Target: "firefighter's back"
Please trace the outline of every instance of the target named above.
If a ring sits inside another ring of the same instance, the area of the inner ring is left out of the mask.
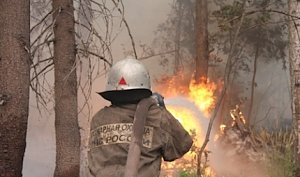
[[[137,104],[127,104],[127,105],[106,107],[97,113],[92,120],[91,127],[90,141],[89,144],[90,148],[88,156],[89,164],[89,169],[92,176],[101,177],[123,177],[131,137],[133,121]],[[138,172],[138,177],[159,177],[162,156],[166,161],[171,161],[181,157],[184,153],[188,151],[192,143],[190,136],[167,110],[156,105],[153,105],[149,110],[144,130],[142,149]]]

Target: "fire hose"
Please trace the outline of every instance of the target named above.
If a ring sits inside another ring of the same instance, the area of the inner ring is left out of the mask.
[[[159,104],[163,98],[160,94],[158,97],[153,97],[143,99],[138,103],[136,111],[134,116],[133,127],[133,131],[131,137],[131,142],[129,146],[129,149],[125,168],[125,172],[124,177],[136,177],[138,172],[138,167],[140,159],[141,153],[142,141],[146,119],[149,109],[152,105],[156,104],[161,105]],[[159,96],[161,100],[159,101]]]

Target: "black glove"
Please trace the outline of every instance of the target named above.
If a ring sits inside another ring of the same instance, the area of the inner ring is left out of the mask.
[[[154,92],[151,97],[154,98],[159,106],[165,108],[164,97],[160,94],[156,92]]]

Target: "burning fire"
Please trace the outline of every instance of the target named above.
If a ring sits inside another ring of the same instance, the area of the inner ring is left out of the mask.
[[[202,82],[198,83],[194,80],[188,82],[183,79],[183,75],[180,74],[179,76],[169,77],[164,78],[160,87],[158,87],[159,92],[163,94],[166,99],[177,96],[182,96],[186,98],[190,101],[195,104],[198,109],[207,116],[208,116],[210,112],[215,105],[215,100],[214,94],[217,88],[216,84],[208,80],[207,83]],[[201,125],[199,125],[198,117],[187,106],[175,106],[167,105],[167,109],[179,120],[186,130],[190,130],[194,129],[198,130],[201,129]]]
[[[178,96],[182,96],[194,104],[200,112],[201,112],[207,117],[212,109],[215,105],[216,97],[215,99],[214,94],[217,88],[216,84],[209,81],[206,83],[202,82],[198,83],[194,80],[188,81],[184,80],[182,75],[169,78],[164,78],[160,86],[157,90],[164,95],[165,99]],[[187,131],[195,131],[195,136],[194,145],[199,148],[202,144],[204,136],[203,132],[203,128],[207,128],[202,126],[199,119],[203,118],[198,116],[188,105],[180,106],[176,105],[176,106],[166,104],[167,109],[175,116]],[[196,165],[196,153],[190,152],[181,159],[172,163],[163,164],[163,169],[167,171],[171,169],[183,169],[190,168]]]
[[[169,106],[171,105],[167,106],[168,111],[172,113],[172,114],[183,126],[187,131],[196,131],[198,140],[195,142],[193,143],[198,147],[200,147],[202,142],[202,137],[204,137],[204,135],[202,133],[202,127],[197,117],[194,112],[185,107],[175,106]],[[201,139],[198,138],[201,137]]]
[[[225,124],[221,124],[220,126],[220,130],[222,134],[224,133],[226,126]]]
[[[208,114],[215,105],[215,100],[214,93],[216,90],[216,84],[212,83],[208,81],[207,83],[202,83],[202,82],[198,84],[194,81],[196,80],[192,80],[189,86],[189,94],[188,92],[189,99],[190,99],[195,102],[195,103],[200,110],[205,113]]]

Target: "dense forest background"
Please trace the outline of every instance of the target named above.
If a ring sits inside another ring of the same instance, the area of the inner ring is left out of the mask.
[[[1,133],[0,169],[4,176],[26,176],[30,177],[51,176],[86,176],[86,155],[90,120],[97,111],[110,103],[106,102],[96,93],[105,89],[106,73],[113,63],[130,56],[142,61],[149,70],[151,76],[153,90],[164,94],[166,103],[171,103],[175,96],[172,89],[177,87],[176,96],[187,97],[186,91],[194,84],[207,86],[213,82],[216,86],[213,93],[214,101],[213,107],[209,109],[206,121],[202,128],[207,130],[207,137],[211,140],[215,135],[220,133],[218,127],[225,124],[228,128],[227,133],[234,130],[242,144],[251,144],[249,148],[245,146],[237,148],[248,155],[253,149],[262,153],[267,160],[267,172],[261,172],[267,176],[299,176],[300,153],[300,107],[299,94],[300,79],[299,28],[300,10],[297,0],[228,0],[224,1],[210,0],[126,1],[114,0],[27,0],[21,3],[17,0],[2,0],[0,4],[0,97]],[[208,151],[213,151],[214,142],[207,139],[202,145],[194,148],[196,162],[194,168],[177,172],[182,176],[207,175],[205,169],[211,166],[217,174],[225,171],[213,162],[221,156],[208,155]],[[240,172],[226,171],[227,176],[238,176]],[[243,162],[238,155],[234,160]],[[229,142],[225,132],[224,142]],[[200,138],[192,132],[194,139]],[[239,130],[233,129],[232,122]],[[65,169],[71,169],[68,173]]]

